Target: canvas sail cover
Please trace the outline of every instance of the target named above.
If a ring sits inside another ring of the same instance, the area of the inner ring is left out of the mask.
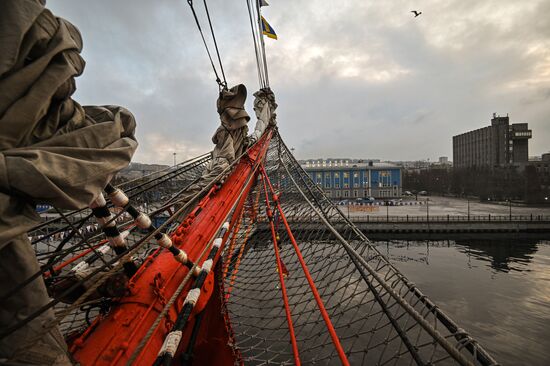
[[[85,63],[80,55],[82,40],[78,29],[65,20],[55,17],[37,0],[13,1],[2,1],[0,15],[0,128],[0,247],[14,237],[24,232],[35,223],[34,203],[48,203],[60,208],[80,208],[89,204],[116,172],[127,166],[137,146],[134,136],[135,122],[133,116],[124,108],[113,106],[81,106],[70,97],[76,89],[74,78],[82,74]]]

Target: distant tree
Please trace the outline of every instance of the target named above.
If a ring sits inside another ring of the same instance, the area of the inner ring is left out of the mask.
[[[539,174],[534,166],[526,166],[524,173],[525,201],[529,203],[539,202],[543,200],[543,192],[541,188],[541,180]]]

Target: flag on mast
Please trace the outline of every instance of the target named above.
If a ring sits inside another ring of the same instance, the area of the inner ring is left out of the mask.
[[[277,36],[274,30],[265,19],[262,15],[261,17],[262,29],[262,33],[270,38],[275,39],[277,39]]]

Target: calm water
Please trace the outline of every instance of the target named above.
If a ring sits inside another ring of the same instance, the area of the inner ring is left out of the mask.
[[[379,241],[375,244],[412,281],[460,325],[468,331],[503,365],[550,365],[550,240],[516,240],[403,241]]]

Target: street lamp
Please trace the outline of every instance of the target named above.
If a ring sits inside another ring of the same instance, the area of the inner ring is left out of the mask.
[[[512,210],[511,199],[508,199],[509,205],[509,218],[511,222],[512,220]]]
[[[468,221],[470,221],[470,205],[469,196],[467,199],[467,213]]]

